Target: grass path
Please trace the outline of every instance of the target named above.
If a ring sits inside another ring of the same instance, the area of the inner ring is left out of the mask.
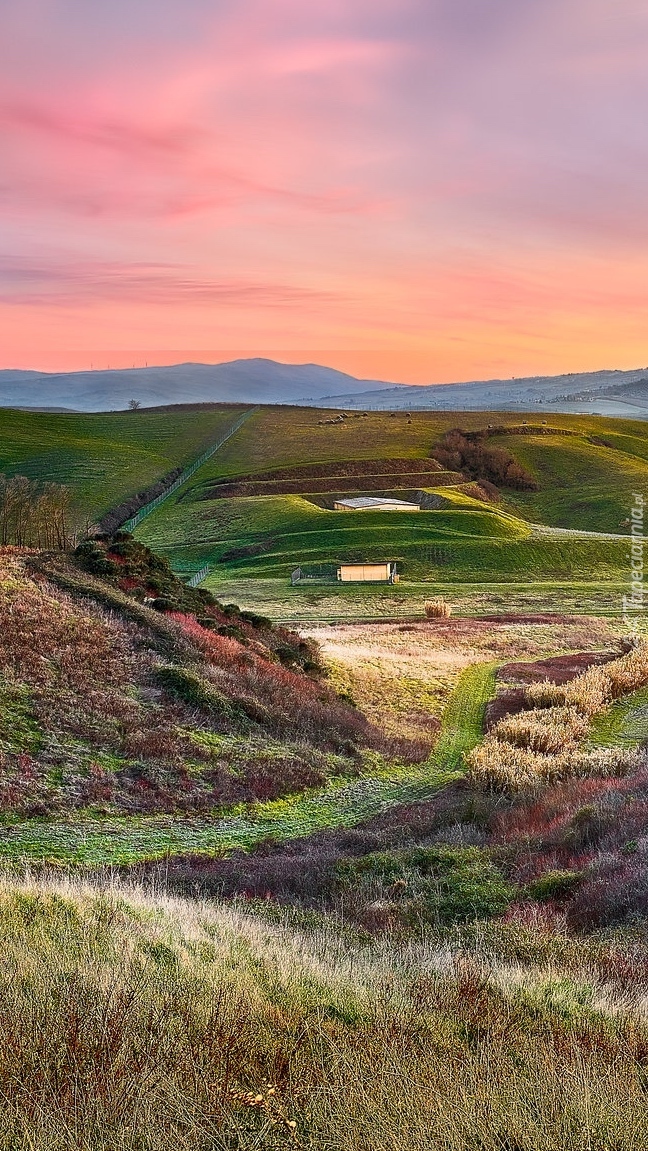
[[[236,809],[222,819],[176,818],[171,816],[47,822],[32,820],[3,828],[0,834],[0,858],[46,860],[56,864],[114,865],[135,863],[181,853],[221,854],[236,849],[248,849],[266,839],[286,840],[305,836],[326,828],[351,827],[398,805],[428,799],[443,786],[461,777],[461,757],[481,738],[484,709],[494,690],[496,663],[473,664],[462,672],[443,717],[440,738],[430,759],[421,765],[383,769],[371,776],[352,781],[333,781],[323,790]]]

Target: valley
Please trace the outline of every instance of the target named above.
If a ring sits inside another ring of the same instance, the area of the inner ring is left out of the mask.
[[[324,409],[231,405],[84,415],[0,412],[5,542],[0,552],[0,931],[11,966],[0,978],[8,1003],[0,1078],[13,1122],[37,1131],[45,1114],[84,1151],[309,1147],[482,1151],[644,1149],[647,971],[648,640],[640,611],[631,637],[621,603],[628,591],[631,508],[648,486],[648,455],[641,423],[557,414],[525,425],[514,413],[332,413]],[[71,546],[40,547],[18,514],[21,475],[39,492],[58,484],[69,494]],[[335,500],[362,494],[412,501],[419,511],[334,510]],[[338,566],[395,563],[397,583],[342,583]],[[15,1091],[34,1060],[26,995],[46,1032],[31,1096]],[[61,1097],[43,1102],[56,1073]]]

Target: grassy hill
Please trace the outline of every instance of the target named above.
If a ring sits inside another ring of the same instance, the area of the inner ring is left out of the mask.
[[[533,416],[540,435],[516,434],[529,430],[514,413],[349,413],[282,406],[259,408],[187,483],[138,527],[138,536],[168,558],[178,572],[190,574],[208,566],[206,586],[280,618],[322,613],[318,606],[333,593],[315,587],[297,588],[290,604],[285,597],[291,569],[365,559],[396,559],[404,582],[398,589],[334,589],[344,615],[355,596],[357,613],[372,612],[389,596],[405,613],[429,595],[429,585],[446,588],[471,611],[478,585],[487,585],[485,607],[518,589],[521,606],[532,583],[563,585],[562,605],[592,604],[599,588],[606,587],[610,607],[620,601],[626,580],[626,546],[623,540],[572,538],[536,532],[532,524],[603,533],[625,533],[634,492],[648,491],[648,446],[643,423],[586,416],[552,415],[545,421]],[[233,425],[243,408],[188,405],[182,408],[80,416],[5,411],[0,414],[0,470],[70,484],[82,514],[92,519],[193,460]],[[458,425],[473,433],[494,423],[511,433],[492,435],[491,446],[505,448],[536,480],[538,491],[502,490],[497,501],[452,471],[443,472],[430,456],[443,433]],[[395,513],[336,513],[331,510],[334,495],[387,491],[424,500],[425,510],[407,520]]]
[[[485,1151],[550,1149],[640,1151],[645,1147],[645,1050],[648,1034],[641,1014],[640,951],[639,943],[606,951],[598,943],[537,936],[521,926],[473,929],[437,931],[422,942],[368,941],[365,933],[312,914],[289,914],[261,901],[231,907],[157,895],[129,885],[96,886],[44,878],[4,883],[0,892],[1,995],[4,1007],[0,1075],[0,1142],[14,1151],[177,1151],[279,1151],[292,1147],[338,1151]],[[465,880],[493,900],[503,892],[495,871],[477,881],[473,857],[464,851]]]
[[[226,430],[244,409],[236,405],[226,406],[206,405],[201,409],[150,410],[79,415],[30,412],[0,409],[0,471],[8,475],[22,474],[34,479],[69,485],[73,490],[79,512],[88,517],[100,516],[125,498],[149,486],[173,469],[190,463]]]

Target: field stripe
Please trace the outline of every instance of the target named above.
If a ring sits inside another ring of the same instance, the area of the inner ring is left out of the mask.
[[[429,760],[413,767],[393,766],[373,776],[351,781],[334,781],[320,791],[244,807],[223,818],[213,820],[165,816],[60,822],[28,821],[3,828],[0,834],[0,858],[46,859],[53,862],[94,866],[126,864],[184,853],[212,855],[249,848],[269,837],[279,841],[304,837],[324,829],[349,828],[397,806],[428,800],[445,786],[461,778],[461,756],[481,739],[484,708],[494,689],[496,663],[470,665],[462,673],[443,716],[440,739]]]
[[[495,680],[498,662],[472,664],[462,672],[443,716],[440,736],[433,754],[434,763],[448,770],[456,770],[461,764],[464,754],[473,748],[482,738],[486,705],[495,692]]]
[[[130,532],[134,530],[145,517],[155,510],[190,479],[227,441],[231,439],[246,421],[257,411],[259,407],[254,407],[245,412],[230,428],[223,436],[196,460],[188,466],[167,490],[139,510],[135,516],[125,522],[121,529]]]

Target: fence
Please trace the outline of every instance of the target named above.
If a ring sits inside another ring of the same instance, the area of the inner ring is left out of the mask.
[[[338,564],[324,563],[322,564],[310,564],[298,567],[291,572],[291,585],[296,586],[301,583],[307,583],[314,582],[326,584],[337,582],[337,576]]]
[[[186,581],[188,587],[195,588],[201,583],[202,583],[211,570],[211,565],[207,564],[190,578],[190,579]]]
[[[158,507],[193,476],[239,429],[242,425],[258,408],[248,410],[242,415],[219,441],[208,449],[186,469],[180,475],[168,489],[138,511],[135,516],[125,522],[121,529],[130,532],[134,530],[142,520]]]

